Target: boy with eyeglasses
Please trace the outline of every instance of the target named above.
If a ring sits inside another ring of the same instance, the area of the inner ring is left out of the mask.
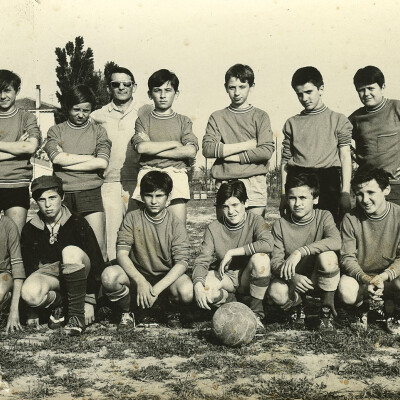
[[[141,155],[140,164],[141,168],[138,177],[138,184],[132,197],[137,201],[142,202],[139,188],[142,177],[151,170],[160,170],[168,173],[173,181],[173,187],[169,209],[177,217],[186,225],[186,204],[190,197],[190,192],[187,171],[191,160],[195,158],[198,148],[198,141],[192,130],[192,121],[187,117],[177,113],[172,110],[173,101],[179,96],[179,79],[175,74],[166,69],[162,69],[153,73],[148,80],[148,96],[154,103],[154,110],[149,113],[140,114],[135,125],[135,134],[132,139],[132,143],[136,151]]]
[[[126,213],[134,208],[134,202],[130,200],[136,185],[138,171],[139,154],[130,146],[130,141],[134,133],[134,127],[137,116],[137,109],[133,97],[137,87],[133,74],[129,69],[122,67],[115,67],[108,77],[108,89],[112,97],[111,102],[100,109],[92,112],[91,117],[94,121],[102,125],[106,129],[109,139],[113,142],[108,166],[104,172],[104,182],[102,186],[102,195],[104,208],[106,216],[107,233],[107,253],[111,261],[116,259],[116,248],[117,232]]]

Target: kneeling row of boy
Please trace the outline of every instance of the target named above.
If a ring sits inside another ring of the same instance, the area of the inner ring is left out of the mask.
[[[246,212],[247,191],[241,180],[222,184],[217,194],[216,205],[222,209],[222,216],[207,227],[199,255],[195,261],[192,279],[186,274],[190,252],[189,240],[183,223],[167,209],[172,186],[172,179],[165,172],[153,171],[144,176],[140,186],[144,208],[127,214],[118,232],[117,253],[118,265],[105,266],[93,231],[84,219],[71,213],[62,204],[62,181],[56,177],[40,177],[32,182],[32,194],[39,207],[39,213],[23,227],[21,239],[22,259],[20,254],[17,229],[10,219],[4,216],[0,220],[5,236],[3,253],[9,245],[11,270],[2,269],[0,281],[1,304],[12,302],[6,331],[20,329],[18,306],[20,295],[29,306],[28,325],[38,325],[37,308],[46,308],[51,311],[49,326],[58,329],[64,322],[61,291],[67,294],[65,314],[69,318],[64,330],[71,335],[79,335],[94,318],[95,297],[101,282],[104,294],[121,309],[120,329],[133,327],[135,323],[133,308],[150,309],[164,290],[182,312],[194,299],[200,308],[209,309],[235,299],[247,303],[259,320],[259,327],[263,326],[265,300],[279,307],[294,319],[301,318],[301,306],[306,294],[315,294],[322,298],[319,323],[320,329],[331,329],[335,308],[335,292],[343,307],[350,306],[354,310],[352,323],[367,328],[366,314],[371,306],[384,314],[387,331],[400,335],[400,304],[395,303],[399,287],[400,207],[385,200],[390,190],[388,174],[382,170],[359,168],[351,182],[359,206],[346,215],[342,223],[342,240],[330,212],[313,208],[318,202],[319,180],[312,172],[289,175],[286,182],[287,201],[290,213],[274,222],[271,235],[268,225],[261,216]],[[340,248],[341,275],[337,255]],[[26,270],[28,277],[22,285]]]

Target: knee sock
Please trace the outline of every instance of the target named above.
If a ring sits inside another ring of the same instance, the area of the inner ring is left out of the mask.
[[[78,317],[80,323],[83,328],[85,325],[85,320],[84,307],[86,291],[86,275],[85,268],[83,264],[62,264],[62,270],[66,288],[68,300],[68,318],[74,316]]]
[[[44,297],[40,303],[36,305],[32,305],[29,307],[36,308],[45,308],[51,310],[52,310],[61,305],[62,301],[62,299],[61,295],[59,291],[56,291],[50,290]]]
[[[260,277],[250,276],[250,283],[249,287],[250,291],[250,297],[249,306],[256,315],[263,319],[265,315],[263,304],[263,301],[270,282],[270,276],[264,276]]]
[[[123,284],[121,289],[114,292],[105,292],[106,296],[108,297],[110,301],[116,304],[123,313],[130,312],[130,307],[131,299],[130,292],[129,288],[125,285],[124,286]]]

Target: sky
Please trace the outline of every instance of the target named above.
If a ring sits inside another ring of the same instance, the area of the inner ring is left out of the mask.
[[[209,116],[213,111],[226,107],[230,102],[223,85],[225,71],[235,63],[249,64],[255,72],[255,88],[249,99],[251,104],[264,110],[269,114],[274,135],[281,142],[283,125],[287,118],[301,111],[301,107],[290,85],[291,78],[296,69],[311,64],[321,71],[325,81],[324,102],[332,109],[347,115],[361,106],[351,80],[357,69],[369,65],[376,65],[384,72],[387,84],[386,97],[400,99],[400,25],[398,21],[400,2],[389,0],[245,0],[141,0],[12,0],[1,0],[0,26],[2,57],[1,68],[11,69],[22,77],[21,97],[34,97],[36,84],[41,84],[43,101],[56,103],[56,64],[55,47],[62,47],[77,36],[83,36],[86,47],[91,47],[94,52],[95,68],[102,69],[107,61],[113,61],[132,70],[138,85],[134,100],[140,105],[149,101],[147,95],[147,79],[151,73],[161,68],[167,68],[175,72],[180,80],[180,94],[174,105],[174,110],[191,118],[195,133],[201,142]],[[197,167],[205,164],[200,151],[197,158]]]

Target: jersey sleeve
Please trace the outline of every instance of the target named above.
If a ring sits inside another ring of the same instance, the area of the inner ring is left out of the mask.
[[[201,246],[200,252],[196,259],[194,264],[194,268],[192,276],[193,284],[200,282],[205,286],[206,277],[208,273],[210,265],[215,259],[215,250],[214,239],[210,230],[207,226],[203,239]]]
[[[117,235],[117,249],[126,250],[130,251],[134,243],[134,236],[133,232],[134,226],[134,222],[133,213],[129,211],[126,215],[121,225]]]
[[[184,146],[187,145],[193,145],[197,148],[195,149],[198,150],[198,140],[196,136],[194,134],[192,128],[192,122],[188,117],[184,117],[182,123],[182,131],[181,142]]]
[[[272,236],[274,241],[274,245],[272,253],[271,262],[271,269],[272,273],[276,276],[280,276],[280,272],[283,265],[285,261],[285,249],[282,234],[281,222],[279,218],[274,224],[272,230]]]
[[[351,145],[353,126],[351,123],[344,115],[340,115],[339,121],[337,129],[338,147],[349,146]]]
[[[340,233],[336,226],[331,213],[324,210],[321,218],[321,222],[323,225],[323,238],[320,240],[310,244],[301,247],[299,250],[301,253],[302,257],[310,255],[317,255],[327,251],[336,251],[340,250],[341,246],[341,242]]]
[[[284,138],[282,144],[282,151],[281,164],[287,164],[287,163],[293,156],[293,135],[290,123],[287,121],[284,126],[282,133],[283,131]]]
[[[44,149],[48,156],[51,162],[53,162],[53,161],[57,155],[61,153],[61,151],[57,148],[58,146],[62,147],[60,131],[56,124],[55,126],[51,127],[48,132],[47,135],[47,140]]]
[[[37,256],[36,247],[34,241],[34,233],[32,230],[32,226],[28,221],[23,228],[21,234],[21,242],[20,240],[22,258],[25,271],[26,275],[28,276],[34,272],[37,268],[39,264],[39,260]]]
[[[96,157],[104,159],[108,162],[110,158],[111,148],[112,144],[108,137],[106,130],[101,125],[95,124],[96,134],[97,132],[96,141]]]
[[[190,252],[190,248],[188,235],[185,226],[180,221],[176,220],[174,221],[173,238],[171,244],[171,248],[172,258],[174,262],[174,265],[179,264],[183,265],[188,269],[188,264]]]
[[[269,117],[265,111],[261,115],[257,114],[257,118],[255,122],[256,128],[256,132],[257,146],[255,149],[249,150],[239,153],[240,163],[243,164],[260,164],[267,163],[273,155],[275,148],[274,140]]]
[[[39,126],[38,128],[36,117],[31,113],[26,112],[24,116],[24,133],[27,133],[29,136],[29,138],[33,138],[37,139],[39,144],[41,143],[41,132]]]
[[[340,254],[340,265],[342,272],[354,278],[361,283],[362,281],[362,277],[366,275],[359,264],[357,258],[357,239],[355,229],[349,216],[349,214],[346,214],[343,219],[341,226],[342,244]]]
[[[8,243],[8,248],[10,256],[11,270],[12,275],[13,279],[25,279],[26,277],[25,271],[21,254],[20,237],[17,226],[15,224],[12,220],[9,220],[7,224],[7,229],[8,233],[7,237]]]
[[[204,157],[209,158],[223,158],[223,148],[224,144],[221,141],[221,134],[218,127],[217,123],[213,115],[211,115],[208,121],[208,123],[206,128],[206,132],[203,138],[202,145],[202,152]]]
[[[271,253],[273,249],[273,238],[269,230],[268,226],[262,217],[256,216],[254,223],[254,232],[253,236],[255,241],[244,246],[246,256],[251,256],[257,253]]]
[[[136,150],[138,144],[149,139],[148,135],[149,131],[147,125],[144,120],[145,116],[140,116],[136,119],[135,124],[135,133],[132,138],[131,141],[132,147]]]

